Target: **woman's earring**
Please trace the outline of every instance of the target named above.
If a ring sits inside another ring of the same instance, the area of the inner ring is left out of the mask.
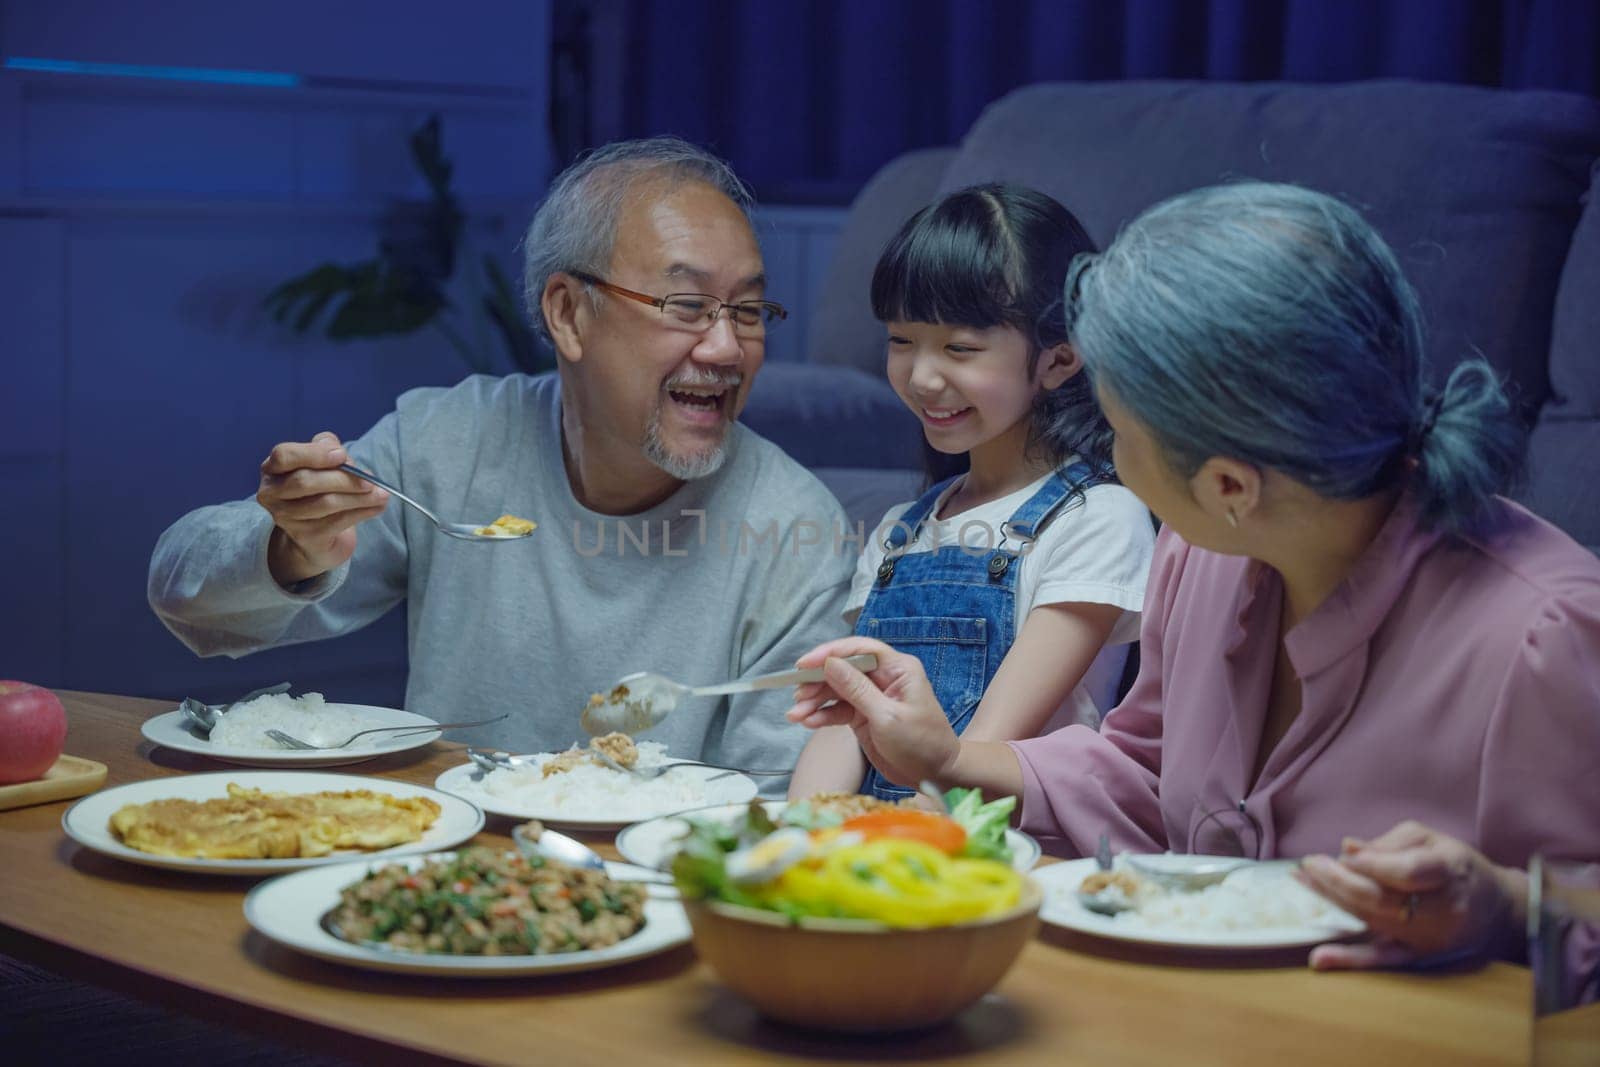
[[[1226,518],[1231,528],[1238,529],[1238,520],[1235,512],[1230,508],[1226,513]]]

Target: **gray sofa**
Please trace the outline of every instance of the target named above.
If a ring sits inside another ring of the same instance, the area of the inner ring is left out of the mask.
[[[806,363],[766,367],[752,397],[746,420],[822,475],[856,519],[873,520],[889,505],[910,496],[919,482],[920,440],[917,426],[884,381],[882,331],[868,304],[869,278],[879,250],[907,216],[941,192],[984,181],[1005,180],[1034,185],[1067,204],[1102,245],[1139,210],[1185,189],[1237,178],[1292,181],[1335,193],[1361,208],[1398,252],[1428,314],[1430,359],[1439,375],[1469,354],[1482,354],[1504,373],[1533,428],[1524,501],[1594,550],[1600,545],[1600,257],[1600,176],[1600,102],[1572,95],[1391,82],[1331,86],[1154,82],[1039,85],[1019,90],[988,108],[958,147],[911,152],[882,168],[853,203],[815,309]]]

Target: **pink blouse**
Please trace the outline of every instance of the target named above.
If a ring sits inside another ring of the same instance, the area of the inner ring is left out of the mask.
[[[1504,520],[1494,535],[1472,543],[1423,532],[1402,502],[1339,588],[1285,637],[1289,658],[1302,683],[1302,711],[1252,780],[1274,665],[1283,587],[1276,572],[1257,561],[1196,549],[1168,530],[1158,537],[1142,623],[1141,668],[1132,692],[1106,718],[1100,733],[1079,725],[1012,745],[1024,773],[1022,825],[1056,854],[1091,855],[1102,831],[1119,851],[1215,851],[1219,827],[1263,858],[1337,852],[1343,835],[1371,838],[1411,818],[1473,844],[1498,864],[1523,867],[1536,850],[1552,858],[1600,859],[1600,561],[1557,529],[1509,501],[1499,501]]]

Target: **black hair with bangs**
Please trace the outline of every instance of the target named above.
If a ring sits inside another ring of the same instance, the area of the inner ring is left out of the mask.
[[[1025,186],[996,183],[967,187],[947,195],[912,216],[886,246],[874,270],[870,293],[874,314],[881,321],[919,322],[984,329],[1003,326],[1019,330],[1031,342],[1027,371],[1032,377],[1043,350],[1067,342],[1069,321],[1064,290],[1070,264],[1076,255],[1097,251],[1092,240],[1076,217],[1053,198]],[[1080,372],[1057,389],[1039,393],[1034,409],[1028,447],[1058,465],[1074,452],[1104,476],[1111,472],[1111,430],[1095,400],[1086,373]],[[926,447],[934,480],[963,468],[947,469],[951,460]]]

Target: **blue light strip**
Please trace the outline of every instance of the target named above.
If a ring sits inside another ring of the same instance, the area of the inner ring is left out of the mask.
[[[20,57],[6,57],[3,62],[4,69],[64,74],[124,77],[276,87],[294,87],[300,85],[303,79],[298,75],[286,73],[204,68],[177,67],[61,60]]]

